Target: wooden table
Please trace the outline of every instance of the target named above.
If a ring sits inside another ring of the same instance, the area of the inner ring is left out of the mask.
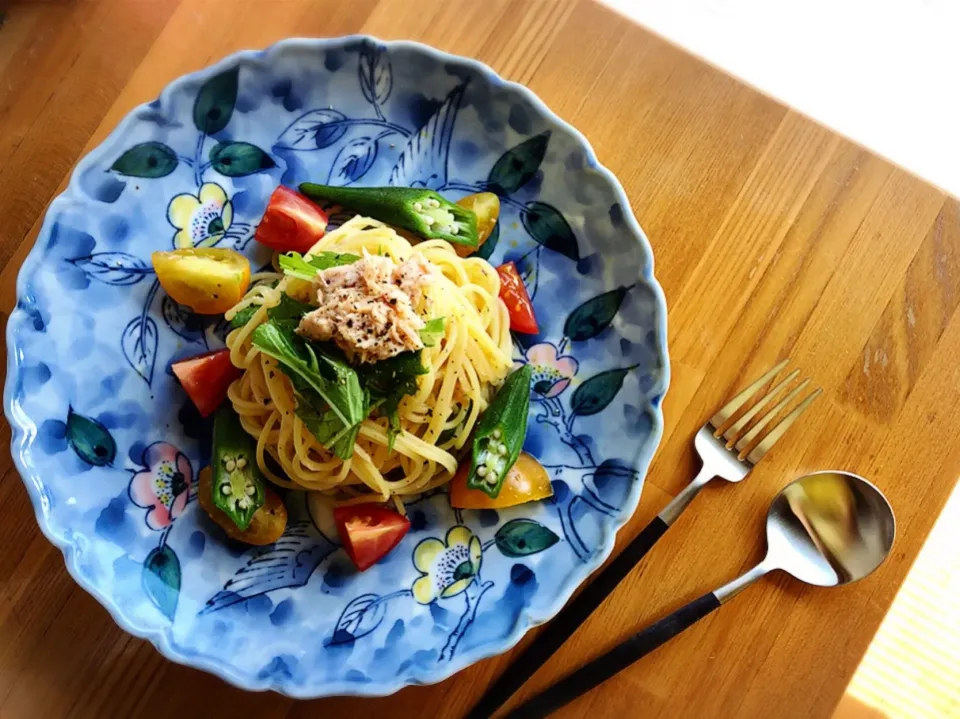
[[[787,354],[825,388],[826,394],[745,484],[708,489],[642,566],[535,679],[526,692],[542,687],[633,629],[735,575],[761,556],[762,518],[769,500],[786,480],[812,468],[841,468],[865,474],[886,491],[897,512],[900,533],[891,559],[874,575],[858,585],[833,590],[809,589],[783,576],[770,578],[669,645],[560,713],[565,717],[828,717],[835,706],[954,483],[960,467],[960,400],[960,207],[955,200],[587,0],[547,2],[403,0],[78,0],[12,6],[0,33],[0,288],[4,318],[13,306],[15,276],[38,231],[45,206],[64,186],[71,168],[134,106],[155,97],[166,83],[238,49],[264,46],[287,36],[369,33],[385,38],[410,38],[483,60],[504,77],[524,83],[590,139],[600,159],[619,176],[656,251],[656,273],[668,297],[673,382],[667,398],[665,438],[647,479],[641,507],[619,538],[626,542],[694,473],[691,439],[696,429],[733,390]],[[68,578],[61,556],[39,532],[25,491],[4,449],[0,493],[0,713],[1,717],[287,717],[329,716],[459,717],[511,660],[510,654],[482,662],[437,686],[408,688],[383,700],[337,698],[308,702],[237,690],[206,674],[170,663],[146,643],[120,632],[103,608]]]

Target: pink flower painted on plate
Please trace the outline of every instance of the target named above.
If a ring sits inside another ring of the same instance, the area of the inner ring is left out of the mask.
[[[146,522],[151,529],[161,530],[172,524],[185,508],[193,478],[192,468],[186,456],[174,445],[164,442],[155,442],[144,450],[141,461],[144,468],[134,474],[129,489],[130,498],[136,505],[147,509]]]
[[[527,350],[521,363],[532,365],[533,373],[531,381],[531,400],[537,401],[557,397],[569,386],[579,367],[579,363],[574,357],[567,355],[560,355],[556,346],[548,342],[533,345]]]

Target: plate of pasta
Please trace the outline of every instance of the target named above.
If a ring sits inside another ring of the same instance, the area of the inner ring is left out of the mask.
[[[35,246],[17,277],[17,306],[7,325],[8,367],[4,409],[13,430],[12,452],[45,535],[64,551],[67,569],[130,633],[149,639],[168,658],[210,671],[245,689],[274,690],[297,697],[388,694],[408,684],[433,683],[516,644],[529,628],[548,620],[613,549],[615,534],[637,507],[646,469],[662,434],[662,399],[668,383],[664,297],[653,275],[653,255],[616,178],[599,164],[586,140],[527,91],[476,62],[410,43],[355,36],[329,40],[291,39],[261,51],[240,53],[169,84],[158,99],[131,112],[105,141],[79,163],[65,192],[51,204]]]

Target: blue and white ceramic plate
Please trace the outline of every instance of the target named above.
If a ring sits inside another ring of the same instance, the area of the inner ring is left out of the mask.
[[[7,325],[8,369],[4,406],[13,431],[13,454],[45,534],[64,551],[68,570],[129,632],[148,639],[172,660],[201,667],[247,689],[273,689],[297,697],[388,694],[408,684],[436,683],[479,659],[510,649],[530,627],[550,619],[613,548],[615,533],[637,507],[645,471],[662,432],[661,400],[668,381],[664,297],[652,274],[652,252],[615,177],[599,165],[587,141],[521,86],[505,82],[483,65],[414,44],[353,37],[334,40],[289,40],[260,52],[243,52],[169,85],[157,100],[132,112],[101,146],[80,162],[65,193],[55,200],[18,280],[18,304]],[[353,571],[326,516],[313,516],[302,494],[287,497],[292,520],[280,542],[258,550],[230,542],[195,502],[197,475],[209,458],[210,425],[200,419],[169,371],[172,362],[222,344],[226,324],[186,312],[160,290],[149,261],[152,250],[201,245],[233,246],[261,265],[269,259],[251,237],[273,187],[307,180],[333,184],[428,186],[453,196],[493,188],[504,203],[499,232],[482,248],[494,263],[516,260],[534,302],[542,334],[517,339],[516,358],[535,367],[530,428],[525,445],[553,474],[554,499],[503,511],[453,511],[443,491],[409,505],[413,529],[387,558],[362,575]]]

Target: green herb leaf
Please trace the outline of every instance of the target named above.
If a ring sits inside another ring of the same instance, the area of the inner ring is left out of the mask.
[[[388,418],[388,454],[392,452],[396,439],[402,431],[400,423],[399,410],[399,404],[405,394],[395,393],[384,400],[380,410]]]
[[[294,376],[311,387],[331,408],[345,425],[351,427],[361,422],[369,411],[357,372],[346,363],[335,357],[322,353],[318,356],[313,345],[296,334],[293,323],[271,320],[255,328],[251,338],[255,347],[280,362],[281,368],[288,376]]]
[[[313,436],[325,447],[333,451],[336,456],[345,460],[352,457],[356,437],[359,430],[359,424],[347,428],[337,414],[331,408],[324,411],[319,410],[310,403],[303,396],[299,396],[295,412]]]
[[[260,307],[261,305],[251,304],[236,313],[230,322],[232,328],[239,328],[245,326]]]
[[[388,451],[392,451],[396,438],[401,432],[399,412],[399,405],[404,396],[415,394],[418,390],[417,376],[427,373],[421,362],[421,350],[413,352],[406,352],[385,360],[358,368],[362,384],[370,394],[382,415],[388,418]]]
[[[330,252],[323,252],[313,255],[302,256],[300,253],[290,252],[279,256],[279,265],[284,274],[309,281],[314,279],[318,272],[337,266],[348,265],[360,260],[360,256],[348,253],[341,254]]]
[[[421,350],[413,352],[405,352],[388,359],[358,368],[363,386],[367,388],[375,397],[383,398],[398,394],[415,394],[418,388],[416,377],[429,371],[423,367],[421,360]]]
[[[303,315],[315,309],[314,307],[306,303],[301,302],[291,297],[287,293],[282,293],[279,304],[266,310],[268,317],[272,320],[291,320],[299,322]]]
[[[429,320],[419,332],[421,340],[426,347],[434,347],[442,338],[445,331],[445,318],[442,317]]]

